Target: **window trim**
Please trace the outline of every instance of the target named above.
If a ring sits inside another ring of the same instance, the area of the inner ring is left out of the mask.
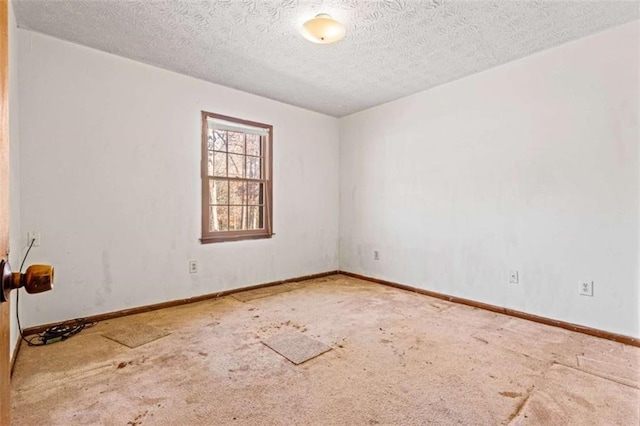
[[[205,111],[201,111],[202,121],[201,162],[201,182],[202,186],[201,203],[202,228],[200,242],[204,244],[231,241],[236,241],[271,238],[274,234],[273,227],[273,125],[255,122]],[[265,180],[265,229],[253,230],[227,231],[209,231],[209,209],[210,201],[208,167],[208,149],[207,145],[208,133],[208,118],[223,120],[245,125],[267,129],[269,133],[268,140],[265,144],[263,179]]]

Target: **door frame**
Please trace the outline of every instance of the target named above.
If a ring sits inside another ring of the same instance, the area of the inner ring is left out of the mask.
[[[9,244],[9,122],[8,63],[9,59],[8,54],[8,0],[0,0],[0,258],[7,260]],[[10,372],[11,368],[10,361],[10,302],[0,303],[0,425],[10,425]]]

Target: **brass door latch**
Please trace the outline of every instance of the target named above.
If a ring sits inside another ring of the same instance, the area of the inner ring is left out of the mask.
[[[0,285],[2,289],[0,292],[0,302],[5,302],[9,300],[9,295],[11,290],[24,287],[28,294],[32,294],[44,292],[53,289],[54,273],[54,268],[49,265],[44,265],[38,264],[29,266],[25,273],[16,272],[12,272],[8,261],[0,260]]]

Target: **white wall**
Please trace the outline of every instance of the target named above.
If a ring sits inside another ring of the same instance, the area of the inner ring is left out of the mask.
[[[23,233],[33,230],[41,232],[42,246],[34,249],[30,261],[54,264],[57,282],[53,291],[23,298],[24,326],[35,325],[337,269],[338,195],[338,123],[334,118],[209,83],[24,30],[19,30],[22,222]],[[199,241],[201,220],[200,177],[201,109],[274,125],[274,239],[201,245]],[[188,274],[188,261],[192,259],[200,262],[200,274]]]
[[[20,156],[19,131],[18,70],[18,41],[17,27],[11,2],[9,2],[8,24],[9,48],[9,129],[10,151],[10,192],[9,196],[10,208],[10,248],[9,261],[14,271],[19,267],[22,251],[20,204]],[[16,292],[13,290],[11,298],[10,345],[11,357],[19,337],[18,328],[15,314],[16,306]]]
[[[639,25],[637,21],[463,79],[344,118],[340,123],[340,269],[623,334],[640,337],[638,318],[638,145]],[[595,281],[595,297],[578,296],[579,280]],[[520,285],[508,284],[509,270],[520,271]],[[380,261],[373,261],[373,250],[380,250]]]
[[[30,262],[49,262],[56,266],[56,287],[53,292],[25,297],[21,305],[25,326],[34,325],[336,269],[338,265],[338,200],[340,205],[340,269],[633,336],[639,336],[638,211],[640,205],[638,131],[638,68],[639,24],[635,22],[406,98],[339,120],[335,119],[20,29],[20,95],[21,225],[16,244],[25,243],[27,230],[41,231],[43,245],[33,250]],[[203,109],[275,125],[275,238],[271,240],[200,245],[199,111]],[[595,298],[578,296],[578,281],[595,280]],[[188,274],[187,261],[200,260],[200,274]],[[520,271],[520,285],[507,284],[509,270]],[[374,262],[372,250],[380,251],[381,260]]]

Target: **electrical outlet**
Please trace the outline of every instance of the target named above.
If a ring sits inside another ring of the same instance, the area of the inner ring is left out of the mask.
[[[379,254],[379,250],[378,252],[377,250],[373,252],[374,256],[374,260],[378,261],[379,260],[380,260]]]
[[[32,232],[28,232],[27,244],[30,245],[33,240],[33,247],[38,247],[41,245],[41,241],[40,232],[36,231],[30,231]]]
[[[580,295],[593,297],[594,293],[594,285],[593,281],[581,281],[579,284],[579,293]]]
[[[509,277],[509,282],[513,284],[518,284],[519,282],[519,272],[517,271],[511,271]]]
[[[199,269],[198,266],[198,262],[194,260],[190,261],[189,262],[189,272],[193,274],[196,273],[198,273]]]

